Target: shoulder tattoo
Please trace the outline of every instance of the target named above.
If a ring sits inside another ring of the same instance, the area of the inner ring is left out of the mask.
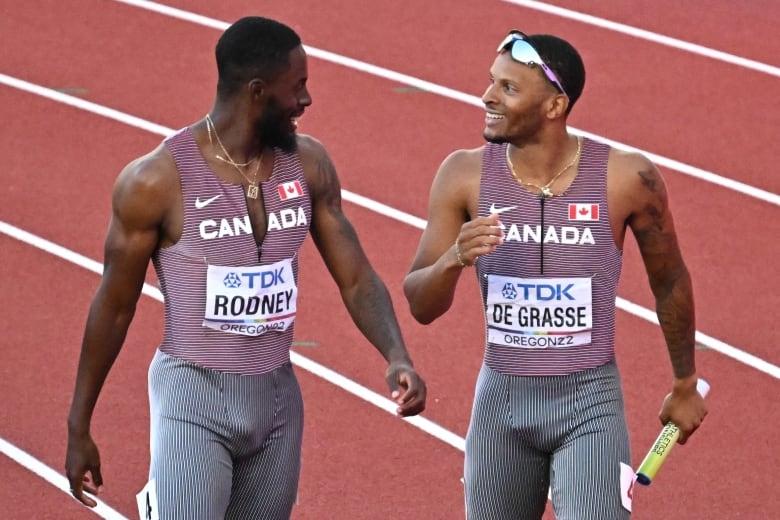
[[[637,172],[642,186],[650,195],[644,208],[648,215],[658,224],[664,213],[667,205],[667,200],[666,189],[657,172],[651,169],[646,170],[640,170]]]
[[[316,166],[314,174],[314,179],[316,186],[316,192],[321,201],[328,206],[339,203],[340,197],[340,183],[335,168],[327,153],[321,152],[316,156]]]

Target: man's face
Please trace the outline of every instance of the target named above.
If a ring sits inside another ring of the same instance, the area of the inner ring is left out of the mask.
[[[491,83],[482,97],[486,110],[484,137],[489,142],[500,143],[526,139],[536,134],[544,122],[544,117],[546,101],[559,94],[544,76],[542,71],[514,61],[508,52],[502,52],[496,58],[490,70]]]
[[[307,89],[307,61],[305,53],[302,47],[298,47],[290,52],[290,67],[267,86],[268,90],[268,99],[262,115],[256,124],[257,135],[264,144],[271,146],[277,146],[288,151],[294,149],[296,144],[295,134],[297,127],[297,119],[301,116],[312,101]]]

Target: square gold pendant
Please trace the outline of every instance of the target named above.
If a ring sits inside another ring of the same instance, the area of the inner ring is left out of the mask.
[[[246,192],[247,197],[253,199],[257,199],[259,194],[259,187],[256,185],[249,185],[247,188],[247,194]]]

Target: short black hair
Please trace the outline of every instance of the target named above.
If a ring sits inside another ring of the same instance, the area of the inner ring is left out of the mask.
[[[585,70],[583,61],[577,50],[568,42],[558,37],[547,34],[527,35],[525,39],[536,49],[539,55],[556,75],[568,95],[570,101],[567,111],[567,115],[581,95],[585,85]]]
[[[255,78],[271,81],[289,67],[289,52],[301,45],[301,38],[292,28],[278,21],[258,16],[240,18],[226,30],[219,39],[215,51],[218,74],[217,95],[223,98],[231,96],[243,85]]]

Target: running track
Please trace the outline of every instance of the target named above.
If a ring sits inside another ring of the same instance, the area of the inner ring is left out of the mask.
[[[780,22],[780,7],[771,0],[755,0],[737,6],[724,0],[702,0],[694,13],[669,0],[644,3],[560,1],[555,4],[499,0],[365,3],[358,0],[266,2],[261,13],[245,1],[170,0],[167,5],[201,15],[184,19],[115,0],[32,0],[0,6],[0,115],[2,126],[0,184],[1,388],[4,402],[0,416],[0,503],[3,519],[97,518],[67,496],[63,473],[65,423],[86,310],[97,283],[113,178],[128,160],[154,147],[162,136],[201,117],[211,104],[215,79],[212,52],[221,27],[245,14],[261,14],[285,20],[301,33],[310,53],[310,87],[315,100],[300,127],[325,142],[340,172],[348,212],[373,263],[388,284],[417,367],[429,383],[429,404],[423,418],[406,422],[385,412],[383,362],[354,329],[312,244],[302,250],[302,297],[295,355],[307,409],[300,501],[294,519],[462,519],[462,448],[482,346],[482,324],[475,280],[464,276],[453,311],[428,328],[413,323],[400,288],[423,226],[428,187],[439,162],[453,149],[481,145],[482,113],[479,102],[497,41],[510,28],[559,34],[576,44],[589,68],[586,89],[571,118],[572,130],[646,151],[658,162],[668,182],[684,252],[694,277],[700,334],[699,371],[712,382],[709,418],[688,445],[676,449],[652,486],[636,490],[634,518],[728,519],[777,517],[780,503],[772,473],[780,461],[777,427],[780,360],[776,320],[780,289],[776,259],[780,250],[780,179],[773,170],[780,117],[780,75],[776,29]],[[148,295],[142,298],[126,344],[97,406],[93,432],[101,449],[106,483],[99,514],[106,518],[136,518],[134,494],[145,484],[148,458],[147,365],[162,331],[161,308],[150,272]],[[653,304],[634,244],[628,240],[619,295],[618,358],[622,368],[635,466],[659,431],[656,413],[670,384],[670,370],[658,327],[645,318]]]

